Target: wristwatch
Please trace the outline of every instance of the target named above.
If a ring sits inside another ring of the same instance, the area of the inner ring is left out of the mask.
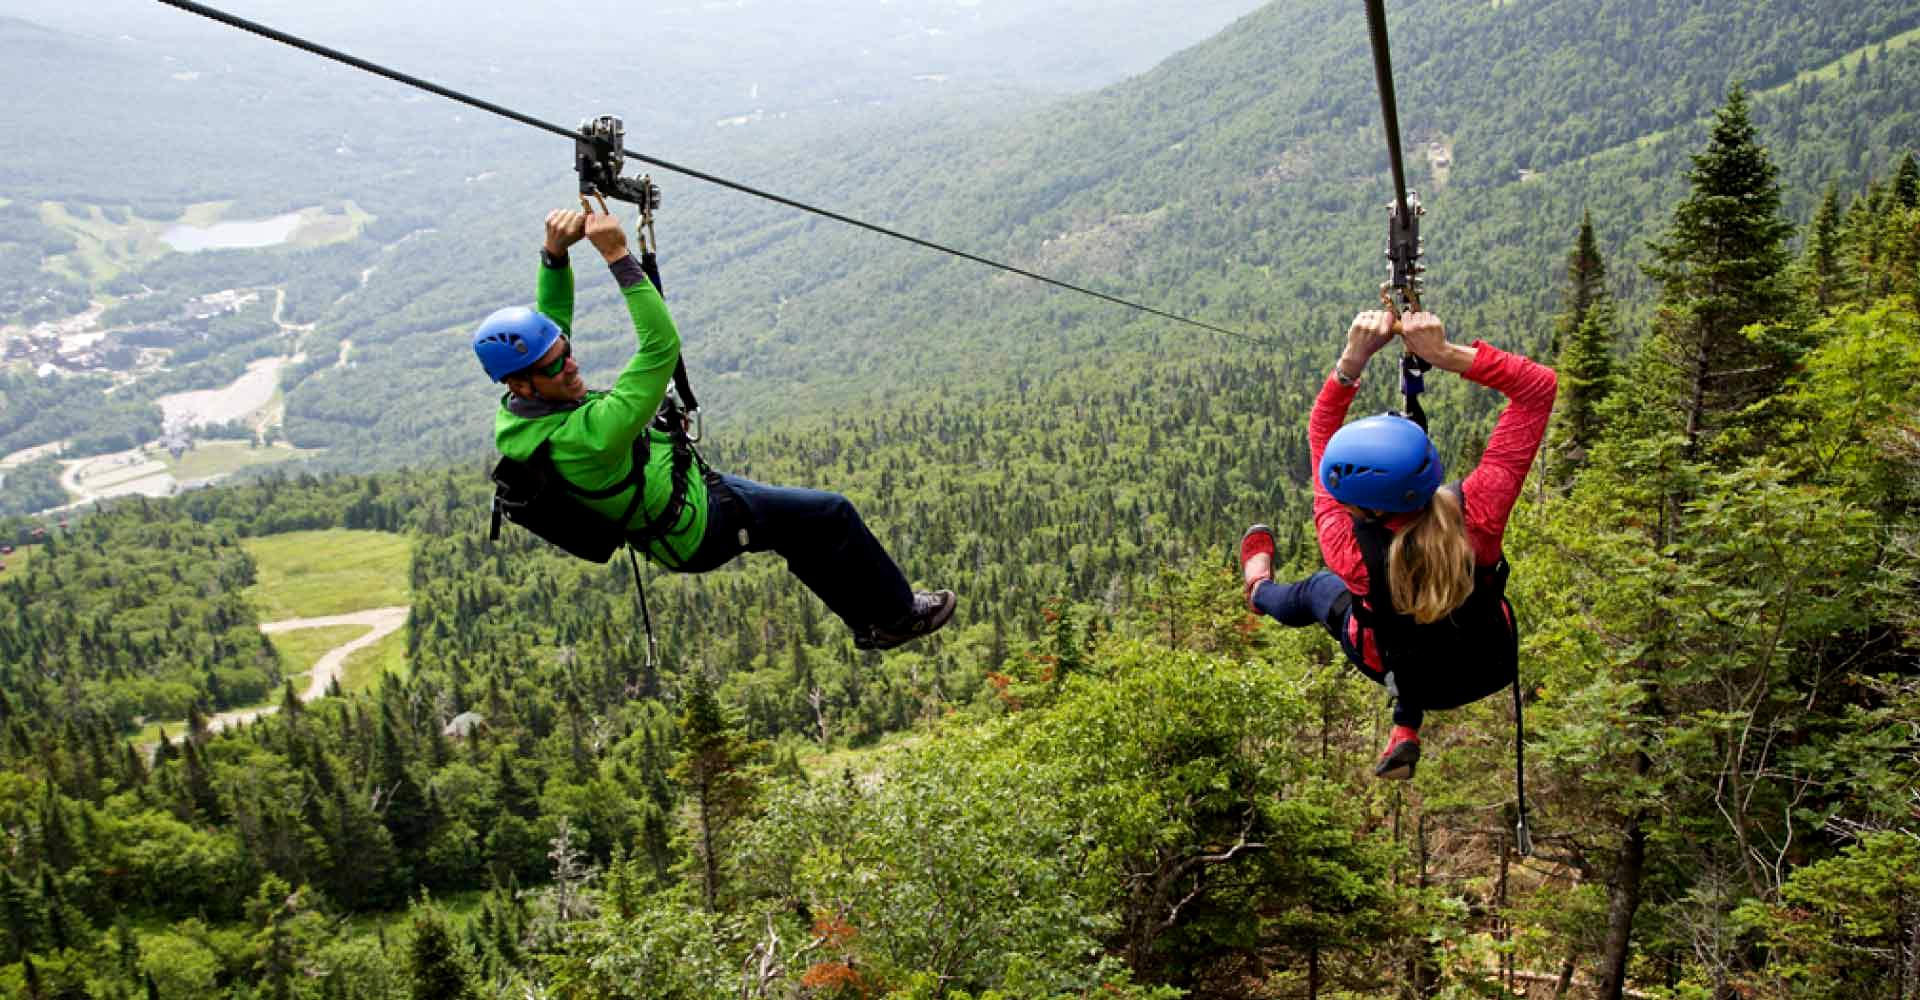
[[[1341,386],[1351,388],[1360,385],[1364,372],[1363,370],[1362,376],[1348,377],[1340,368],[1337,362],[1333,370],[1333,374],[1336,380]]]

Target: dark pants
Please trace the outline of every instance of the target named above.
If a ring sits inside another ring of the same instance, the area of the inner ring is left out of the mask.
[[[1352,596],[1341,579],[1331,572],[1323,570],[1304,580],[1287,584],[1264,582],[1256,586],[1251,601],[1261,612],[1290,627],[1322,626],[1336,639],[1349,661],[1368,679],[1383,686],[1387,683],[1385,674],[1367,664],[1362,653],[1349,639]],[[1393,708],[1393,723],[1418,729],[1423,721],[1423,711],[1397,696]]]
[[[688,573],[712,570],[745,552],[774,551],[785,558],[793,574],[855,631],[896,624],[911,614],[913,597],[907,579],[865,525],[852,503],[840,495],[811,489],[768,486],[735,476],[713,473],[707,479],[709,501],[707,525],[700,546],[682,569]]]

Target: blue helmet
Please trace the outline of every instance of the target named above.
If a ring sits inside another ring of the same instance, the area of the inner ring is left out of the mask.
[[[1342,427],[1329,441],[1317,471],[1321,482],[1330,494],[1342,502],[1371,510],[1399,513],[1418,510],[1425,506],[1444,480],[1444,467],[1429,437],[1417,424],[1395,413],[1364,418]]]
[[[496,382],[504,381],[507,377],[528,367],[542,357],[562,333],[558,325],[551,319],[533,309],[517,306],[498,310],[485,319],[472,335],[472,346],[488,376]]]

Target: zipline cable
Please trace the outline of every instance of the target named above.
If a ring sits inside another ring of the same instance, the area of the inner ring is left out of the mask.
[[[1391,212],[1387,254],[1392,264],[1392,280],[1381,288],[1382,303],[1390,309],[1396,308],[1388,289],[1400,291],[1408,308],[1422,309],[1419,301],[1422,246],[1419,237],[1418,218],[1424,212],[1416,197],[1408,199],[1384,5],[1384,0],[1364,0],[1388,149],[1395,197]],[[1516,810],[1515,844],[1518,855],[1531,858],[1533,850],[1524,777],[1524,706],[1518,670],[1519,650],[1518,623],[1507,603],[1508,620],[1513,621],[1516,671],[1513,683]],[[1403,352],[1401,365],[1402,387],[1407,415],[1425,432],[1429,423],[1418,398],[1424,390],[1423,374],[1433,366],[1410,350]]]
[[[907,234],[675,163],[627,150],[624,156],[649,165],[845,224],[1154,316],[1226,336],[1271,346],[1280,346],[1277,341],[1186,317]],[[342,52],[190,0],[157,0],[163,4],[371,73],[570,140],[589,140],[585,134]]]
[[[1381,102],[1395,195],[1395,208],[1404,217],[1408,212],[1407,193],[1399,128],[1397,118],[1397,100],[1395,95],[1384,6],[1384,0],[1366,0],[1366,11],[1372,52]]]
[[[1366,0],[1365,7],[1390,161],[1395,199],[1390,209],[1386,256],[1390,262],[1390,281],[1380,289],[1382,305],[1393,312],[1421,311],[1421,277],[1424,267],[1419,263],[1423,248],[1419,233],[1419,217],[1424,213],[1416,195],[1410,199],[1407,191],[1383,0]],[[1433,366],[1408,349],[1402,353],[1400,368],[1405,414],[1425,431],[1429,423],[1419,397],[1424,391],[1424,375]],[[1400,294],[1401,303],[1394,302],[1393,292]]]

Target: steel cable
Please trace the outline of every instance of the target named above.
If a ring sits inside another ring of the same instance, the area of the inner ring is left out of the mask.
[[[1154,316],[1222,335],[1275,347],[1280,344],[1273,339],[1226,328],[1152,307],[888,228],[669,161],[627,150],[626,158],[875,233]],[[158,2],[466,105],[570,140],[590,140],[584,133],[554,124],[387,67],[191,0],[158,0]]]

